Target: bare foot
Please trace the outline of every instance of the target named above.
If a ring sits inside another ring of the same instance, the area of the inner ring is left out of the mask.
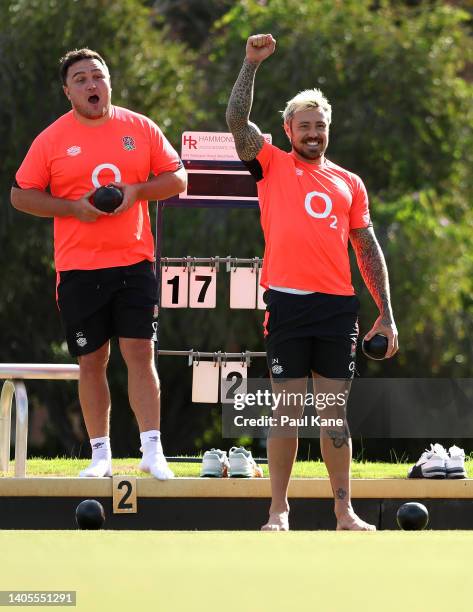
[[[337,516],[337,525],[336,530],[364,531],[376,531],[375,525],[371,525],[364,521],[350,508],[344,513]]]
[[[287,510],[286,512],[276,513],[270,513],[268,522],[261,527],[261,531],[289,531],[289,524],[288,517],[289,513]]]

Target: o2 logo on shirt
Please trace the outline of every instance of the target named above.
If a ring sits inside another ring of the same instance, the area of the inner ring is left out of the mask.
[[[119,183],[121,182],[121,173],[119,169],[116,165],[109,163],[104,163],[95,167],[92,173],[92,182],[93,186],[97,189],[102,186],[102,184],[99,179],[100,172],[106,169],[111,171],[114,175],[114,182]]]
[[[330,228],[337,229],[337,224],[338,220],[336,215],[330,215],[333,207],[332,200],[327,194],[315,191],[312,191],[307,194],[305,198],[305,208],[307,213],[312,217],[318,219],[324,219],[328,217],[331,221]],[[325,208],[322,212],[316,212],[312,207],[312,200],[316,198],[323,201]]]

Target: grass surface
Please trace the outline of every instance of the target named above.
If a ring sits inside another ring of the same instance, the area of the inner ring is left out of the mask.
[[[77,590],[77,611],[119,612],[131,610],[161,612],[290,612],[294,610],[319,610],[324,612],[397,612],[404,610],[415,612],[472,612],[471,594],[467,586],[471,574],[470,559],[473,540],[473,532],[380,532],[376,533],[296,532],[287,533],[233,532],[154,532],[107,531],[97,532],[62,531],[39,532],[0,531],[0,548],[9,562],[1,565],[0,586],[1,590]]]
[[[76,477],[80,471],[88,465],[89,460],[83,460],[62,458],[50,459],[32,459],[27,460],[27,476],[57,476]],[[388,463],[358,462],[354,461],[352,465],[352,478],[405,478],[411,464],[403,463]],[[328,477],[327,471],[323,462],[319,461],[310,461],[306,462],[300,461],[295,464],[292,477],[299,478],[324,478]],[[138,470],[139,459],[129,458],[131,459],[113,459],[113,474],[124,474],[140,476],[147,476]],[[177,477],[198,477],[200,473],[200,463],[170,463],[171,467]],[[466,460],[466,467],[469,478],[473,478],[473,460]],[[264,476],[268,476],[268,465],[262,465]],[[13,462],[11,462],[9,476],[13,475]]]

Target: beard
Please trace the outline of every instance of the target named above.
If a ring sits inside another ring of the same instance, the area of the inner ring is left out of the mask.
[[[324,148],[322,144],[314,152],[308,149],[304,149],[294,143],[293,139],[291,139],[291,145],[294,151],[303,158],[312,161],[319,159],[322,157],[327,147]]]

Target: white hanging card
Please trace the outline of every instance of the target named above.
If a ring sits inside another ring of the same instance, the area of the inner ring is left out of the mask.
[[[241,361],[227,362],[223,361],[221,365],[220,378],[221,376],[221,403],[234,403],[236,394],[246,394],[247,390],[247,365],[246,361]]]
[[[191,270],[190,277],[189,306],[192,308],[216,308],[216,269],[208,266],[198,266]]]
[[[256,274],[253,267],[239,267],[231,269],[230,274],[230,308],[235,309],[256,309]]]
[[[192,395],[192,402],[201,403],[218,403],[219,391],[219,367],[217,362],[213,361],[193,361],[193,368]]]
[[[167,266],[162,268],[161,283],[161,306],[167,308],[186,308],[188,305],[188,300],[189,278],[188,269],[181,266]]]

